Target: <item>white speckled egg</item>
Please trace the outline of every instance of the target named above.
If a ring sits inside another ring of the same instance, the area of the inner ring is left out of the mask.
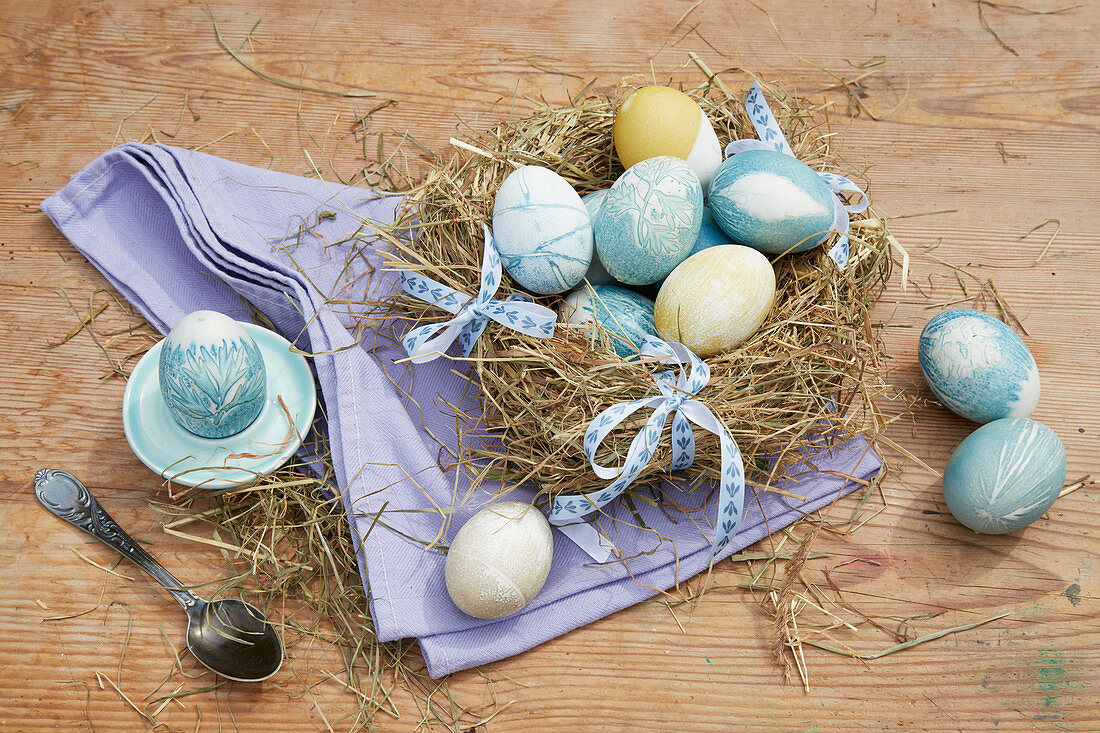
[[[608,273],[618,281],[630,285],[645,285],[658,282],[687,257],[697,237],[702,219],[702,193],[698,179],[684,161],[670,156],[660,156],[643,160],[632,167],[616,180],[604,200],[594,225],[597,252]]]
[[[586,207],[567,181],[549,169],[529,165],[512,172],[501,185],[494,202],[493,217],[493,236],[504,267],[520,286],[533,293],[548,294],[564,292],[576,286],[589,268],[593,251],[592,224]]]
[[[162,397],[171,415],[179,425],[198,436],[211,439],[224,438],[242,432],[260,415],[266,398],[267,378],[264,360],[254,340],[240,324],[220,312],[201,309],[184,316],[172,329],[162,343],[158,365],[158,377]]]
[[[682,158],[696,174],[704,191],[722,160],[721,147],[711,122],[696,102],[682,92],[663,86],[648,86],[636,90],[623,102],[616,115],[613,130],[616,151],[625,169],[649,158],[664,155]]]
[[[604,285],[593,287],[582,287],[568,294],[562,301],[561,312],[567,324],[581,325],[591,323],[593,320],[612,335],[611,345],[617,354],[625,358],[637,353],[645,335],[656,335],[654,320],[654,302],[638,293],[616,286]]]
[[[961,523],[977,532],[988,534],[1003,534],[1021,529],[1038,519],[1053,505],[1065,483],[1067,465],[1065,449],[1057,435],[1043,424],[1024,418],[1003,418],[984,424],[959,444],[946,465],[943,479],[943,494],[949,510]]]
[[[1036,407],[1040,394],[1040,379],[1036,363],[1029,350],[1020,337],[1001,321],[983,312],[969,309],[954,309],[939,313],[927,323],[920,337],[918,351],[919,364],[926,381],[943,404],[958,415],[983,424],[1003,417],[1028,417]]]
[[[540,511],[530,504],[512,501],[497,503],[479,511],[460,528],[450,545],[445,564],[445,579],[448,592],[457,607],[465,613],[480,619],[496,619],[512,614],[527,605],[543,587],[549,572],[553,555],[553,537],[549,523]]]
[[[709,202],[715,221],[735,242],[771,254],[805,251],[819,245],[829,237],[834,227],[836,198],[816,172],[794,157],[770,150],[748,150],[726,158],[712,179]]]
[[[679,265],[664,281],[657,298],[655,308],[655,322],[659,334],[662,338],[681,342],[698,356],[705,358],[730,351],[755,333],[765,321],[774,304],[776,285],[774,269],[766,257],[754,249],[737,245],[719,245],[699,251]]]
[[[594,247],[591,264],[583,279],[592,286],[615,284],[615,280],[607,271],[599,258],[598,253]],[[581,198],[588,211],[591,219],[594,223],[609,189],[605,189],[586,194]]]

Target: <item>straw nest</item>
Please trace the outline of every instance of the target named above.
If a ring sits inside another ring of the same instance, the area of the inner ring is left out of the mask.
[[[830,243],[811,251],[774,259],[777,281],[776,306],[760,331],[731,353],[709,359],[711,381],[698,396],[724,424],[744,454],[750,487],[763,488],[787,465],[803,458],[809,446],[874,432],[883,423],[874,405],[884,354],[868,312],[888,280],[892,264],[885,222],[869,210],[852,229],[851,261],[842,271],[826,256]],[[500,481],[502,486],[533,480],[541,496],[597,490],[606,483],[593,474],[581,442],[592,418],[615,403],[657,394],[651,374],[668,366],[644,360],[624,360],[613,354],[609,332],[559,323],[553,338],[540,340],[491,323],[468,358],[471,375],[482,384],[480,421],[502,441],[467,449],[457,458],[485,480]],[[392,267],[415,270],[472,297],[478,292],[483,243],[481,224],[490,222],[494,197],[505,176],[524,164],[544,165],[562,175],[581,194],[609,187],[623,171],[615,153],[611,132],[616,108],[630,90],[624,86],[611,97],[587,96],[566,109],[541,106],[526,119],[505,122],[470,142],[452,141],[456,152],[429,172],[410,192],[409,218],[418,225],[413,243],[394,242]],[[825,108],[766,83],[765,93],[797,156],[816,170],[852,174],[830,145]],[[704,85],[682,90],[696,100],[714,124],[721,142],[756,136],[743,107],[742,93],[712,75]],[[427,303],[400,293],[383,305],[400,328],[446,320],[451,316]],[[641,411],[605,439],[598,458],[602,464],[620,463],[648,412]],[[720,454],[715,436],[698,431],[695,464],[683,474],[692,478],[718,478]],[[631,488],[659,485],[671,461],[667,439]],[[522,292],[506,274],[496,298]],[[535,300],[556,310],[561,296],[545,296]],[[476,425],[478,416],[459,414],[460,424]]]

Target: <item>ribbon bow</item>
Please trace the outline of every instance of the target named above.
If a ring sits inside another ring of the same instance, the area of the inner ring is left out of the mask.
[[[603,489],[585,494],[558,496],[553,499],[549,520],[554,525],[576,527],[578,521],[607,504],[622,493],[648,464],[660,441],[668,416],[672,414],[672,460],[669,471],[681,470],[692,465],[695,455],[695,444],[692,423],[719,436],[721,451],[721,476],[715,536],[712,546],[712,557],[720,552],[736,532],[742,520],[745,487],[743,460],[734,441],[710,409],[694,397],[710,381],[710,368],[680,343],[665,341],[647,334],[639,354],[679,364],[679,372],[665,371],[653,376],[661,395],[617,404],[605,410],[590,423],[584,439],[584,449],[596,474],[601,478],[615,480]],[[604,438],[630,415],[642,408],[652,408],[653,412],[645,425],[634,438],[622,466],[603,466],[596,462],[595,455]]]
[[[553,337],[557,315],[550,309],[516,296],[510,296],[505,300],[492,300],[502,279],[502,263],[488,226],[483,224],[485,239],[484,252],[479,293],[472,299],[447,286],[412,272],[403,272],[403,288],[406,293],[437,306],[456,316],[442,323],[424,325],[411,330],[401,341],[414,364],[431,361],[444,354],[457,337],[464,357],[468,356],[477,340],[491,320],[528,335],[541,338]]]
[[[836,174],[820,172],[818,174],[826,185],[834,194],[834,218],[833,229],[841,235],[838,241],[829,251],[829,255],[839,267],[843,268],[849,260],[849,234],[850,229],[849,214],[863,212],[869,205],[868,197],[860,187],[849,179]],[[759,82],[753,82],[746,98],[745,108],[757,132],[759,139],[736,140],[728,144],[724,151],[727,158],[740,152],[759,149],[772,150],[792,157],[796,157],[765,100]],[[841,192],[851,192],[860,194],[860,198],[852,205],[840,197]]]

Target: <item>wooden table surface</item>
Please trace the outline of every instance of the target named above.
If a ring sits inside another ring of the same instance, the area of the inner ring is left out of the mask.
[[[134,582],[106,574],[75,556],[113,565],[111,552],[42,511],[30,490],[35,469],[55,465],[84,478],[113,514],[172,569],[195,581],[218,578],[223,566],[217,551],[166,535],[148,499],[165,499],[163,485],[129,451],[119,418],[123,381],[104,378],[104,356],[86,333],[53,347],[78,319],[63,293],[81,310],[106,282],[52,226],[37,205],[95,156],[123,140],[157,139],[280,171],[352,177],[366,160],[352,120],[384,100],[395,103],[372,114],[366,155],[375,156],[378,132],[388,154],[406,129],[431,148],[529,108],[529,97],[561,104],[594,78],[596,91],[612,94],[620,79],[702,81],[688,54],[694,50],[715,69],[741,67],[829,101],[836,147],[857,167],[867,165],[876,209],[897,217],[890,226],[912,260],[906,289],[898,271],[877,309],[892,358],[890,381],[915,397],[913,414],[892,425],[888,435],[929,466],[938,468],[972,427],[934,402],[921,382],[914,351],[919,328],[943,303],[965,297],[948,262],[992,283],[1025,328],[1042,373],[1044,395],[1034,416],[1057,431],[1067,447],[1070,478],[1098,474],[1100,265],[1096,236],[1100,158],[1100,68],[1095,51],[1100,5],[1028,0],[1027,7],[954,0],[891,3],[799,0],[762,10],[750,2],[426,2],[218,2],[212,8],[226,41],[249,65],[294,84],[379,94],[370,100],[297,91],[257,78],[219,46],[203,3],[154,0],[1,1],[0,10],[0,433],[2,518],[0,533],[0,731],[130,731],[146,726],[104,677],[137,702],[164,677],[185,624],[170,598],[125,565]],[[824,586],[823,570],[858,558],[831,573],[850,605],[907,639],[1007,613],[1002,619],[865,663],[807,647],[808,693],[797,675],[788,683],[771,655],[771,622],[745,591],[720,588],[672,614],[665,604],[641,604],[500,663],[455,675],[436,699],[497,714],[477,730],[729,730],[743,723],[752,730],[1100,730],[1097,491],[1090,482],[1059,500],[1046,517],[1011,537],[977,537],[946,513],[937,476],[892,453],[885,509],[848,537],[822,535],[813,549],[830,554],[806,573]],[[315,662],[295,664],[264,685],[230,684],[161,710],[159,730],[258,731],[348,730],[353,721],[335,722],[354,701],[321,671],[333,668],[331,651],[315,650]],[[379,730],[414,730],[422,717],[411,696],[395,694],[400,717],[378,716]],[[863,654],[887,648],[897,641],[866,623],[846,642]],[[743,578],[744,565],[723,564],[707,582],[718,587]],[[726,82],[744,87],[746,77],[733,71]]]

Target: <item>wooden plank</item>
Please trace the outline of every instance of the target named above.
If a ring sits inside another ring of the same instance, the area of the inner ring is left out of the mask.
[[[916,398],[915,413],[890,427],[889,437],[935,468],[971,428],[935,403],[915,367],[916,335],[940,303],[964,296],[947,263],[967,267],[970,292],[990,277],[1026,327],[1045,382],[1036,417],[1056,430],[1067,446],[1071,477],[1100,474],[1095,445],[1100,432],[1095,227],[1100,73],[1094,61],[1098,11],[1092,4],[1044,15],[986,2],[981,14],[1011,52],[980,24],[977,3],[867,4],[798,0],[763,12],[747,2],[443,3],[304,5],[283,0],[218,2],[212,9],[226,41],[269,75],[318,87],[379,93],[370,100],[292,91],[255,77],[219,48],[204,6],[151,0],[77,5],[0,0],[0,339],[7,357],[0,361],[0,447],[7,458],[0,482],[6,515],[1,534],[0,730],[142,730],[142,720],[99,673],[137,703],[170,672],[184,617],[131,566],[115,568],[133,581],[107,574],[74,555],[111,567],[111,552],[40,510],[29,487],[35,469],[55,464],[84,477],[114,515],[173,570],[198,583],[218,579],[223,567],[219,551],[166,535],[149,499],[166,500],[165,487],[129,453],[118,415],[123,386],[86,333],[51,348],[78,320],[59,290],[82,312],[105,281],[52,227],[37,205],[92,158],[123,139],[155,139],[282,171],[353,179],[381,140],[389,156],[407,130],[431,149],[446,151],[448,139],[530,110],[534,98],[558,105],[595,78],[594,90],[613,96],[620,85],[701,79],[686,53],[696,50],[716,69],[742,67],[829,100],[834,143],[854,165],[869,167],[876,209],[885,214],[951,213],[893,220],[891,228],[913,259],[906,289],[897,276],[876,310],[892,360],[891,382]],[[997,622],[866,663],[807,648],[810,692],[786,682],[772,658],[773,627],[748,592],[725,587],[745,580],[744,565],[722,564],[706,582],[713,589],[692,605],[639,604],[511,659],[451,677],[449,690],[459,705],[500,712],[477,730],[715,730],[743,725],[754,730],[1091,730],[1100,726],[1095,490],[1090,485],[1061,499],[1045,519],[1013,537],[979,538],[947,514],[936,478],[896,455],[886,456],[897,468],[883,487],[889,504],[853,535],[821,535],[814,547],[830,557],[810,564],[806,577],[827,590],[826,568],[848,602],[892,630],[914,615],[901,633],[910,638],[1010,612]],[[263,686],[232,684],[166,706],[157,718],[179,730],[349,730],[349,695],[323,673],[340,669],[336,652],[319,643],[294,647],[290,666]],[[411,730],[422,715],[407,692],[396,693],[401,719],[378,715],[379,730]],[[848,116],[849,97],[829,86],[864,75],[861,117]],[[849,641],[858,652],[874,652],[895,642],[865,627]],[[390,98],[396,102],[370,115],[364,140],[352,120]],[[1044,255],[1053,226],[1022,236],[1048,218],[1062,225]],[[1032,10],[1057,11],[1065,5],[1037,1]],[[841,517],[856,505],[851,497],[832,510]],[[101,317],[123,320],[113,301]],[[191,688],[214,682],[173,677]],[[184,654],[183,670],[195,675],[197,665]]]

